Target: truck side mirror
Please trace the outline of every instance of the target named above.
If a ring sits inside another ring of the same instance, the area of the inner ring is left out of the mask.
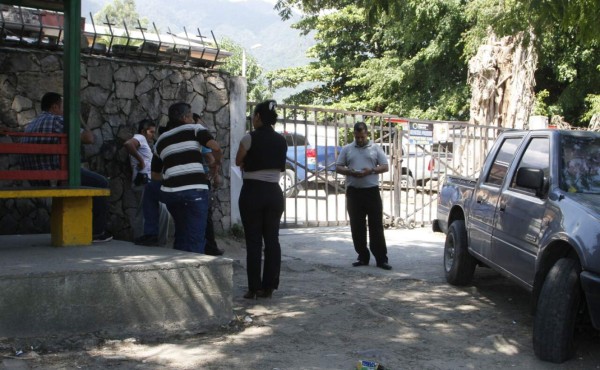
[[[544,174],[543,170],[534,168],[526,167],[522,167],[517,170],[516,185],[519,187],[535,190],[537,196],[541,196],[544,186]]]

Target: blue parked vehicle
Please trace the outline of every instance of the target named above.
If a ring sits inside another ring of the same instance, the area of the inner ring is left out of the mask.
[[[306,137],[298,133],[285,131],[281,133],[286,139],[288,145],[287,156],[286,171],[282,173],[280,180],[280,185],[286,197],[293,197],[309,183],[330,183],[338,180],[335,170],[336,158],[342,147],[337,146],[311,146]]]

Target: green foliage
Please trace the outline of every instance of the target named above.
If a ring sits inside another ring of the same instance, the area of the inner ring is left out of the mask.
[[[548,110],[548,106],[546,102],[545,103],[545,99],[549,97],[550,94],[549,94],[548,90],[543,90],[538,92],[535,96],[535,100],[532,111],[532,115],[548,116],[549,115]]]
[[[583,121],[589,123],[589,122],[595,114],[596,115],[600,115],[600,95],[593,95],[591,94],[586,97],[585,102],[586,102],[587,110],[583,117]]]
[[[535,96],[535,100],[531,114],[534,115],[548,116],[551,117],[556,115],[560,115],[560,116],[564,115],[564,114],[560,105],[549,105],[546,101],[550,96],[549,90],[542,90],[537,92]]]
[[[354,133],[353,126],[349,126],[347,127],[342,127],[338,128],[338,145],[343,146],[348,144],[354,141]],[[377,128],[369,130],[369,137],[371,140],[378,141],[382,136],[383,131],[381,127],[376,125]],[[384,124],[384,129],[392,129],[396,124]],[[370,122],[365,122],[368,124]],[[389,130],[385,132],[390,132]]]
[[[247,51],[245,51],[247,88],[247,101],[262,101],[271,98],[273,94],[271,89],[268,85],[263,75],[263,70],[254,57]],[[220,68],[220,70],[228,73],[233,76],[241,76],[243,67],[244,51],[243,47],[230,39],[224,38],[219,43],[222,48],[232,53],[231,57],[227,58],[225,63]]]
[[[536,13],[539,17],[535,19],[538,23],[536,28],[542,29],[546,32],[559,29],[561,33],[569,33],[574,35],[577,43],[585,46],[598,45],[600,42],[600,24],[597,19],[600,19],[600,3],[596,0],[555,0],[551,1],[535,0],[528,0],[532,15]]]
[[[139,14],[137,13],[135,0],[113,0],[113,2],[107,4],[97,13],[93,16],[95,24],[100,25],[105,23],[107,18],[114,26],[112,27],[124,28],[124,23],[130,31],[134,30],[140,26],[147,27],[149,23],[148,18],[140,18]]]
[[[499,36],[511,35],[531,29],[538,35],[551,30],[560,33],[573,32],[578,43],[585,45],[598,45],[600,41],[600,2],[596,0],[473,0],[466,1],[450,0],[443,2],[381,0],[278,0],[275,7],[283,19],[289,19],[295,6],[307,14],[317,14],[323,10],[340,9],[349,4],[353,4],[365,10],[366,17],[371,24],[378,22],[383,15],[398,19],[405,19],[406,15],[411,13],[411,8],[419,7],[425,11],[418,14],[432,15],[440,8],[440,3],[444,3],[462,7],[470,24],[469,33],[473,36],[485,37],[490,26]],[[427,25],[418,20],[416,21],[424,26]],[[470,45],[477,47],[477,43]]]
[[[140,46],[143,44],[143,40],[135,39],[124,37],[125,35],[120,33],[119,36],[112,37],[108,36],[102,36],[96,39],[96,43],[103,43],[106,45],[121,45]]]
[[[571,33],[557,33],[553,30],[540,35],[539,49],[539,65],[535,75],[536,81],[536,89],[549,91],[549,96],[546,101],[550,105],[558,107],[558,114],[564,116],[566,121],[577,126],[587,126],[584,116],[586,110],[585,99],[589,94],[600,94],[600,73],[597,72],[600,65],[600,51],[598,46],[585,46],[575,42],[576,36]]]
[[[136,31],[141,27],[146,29],[150,21],[145,17],[141,18],[137,12],[135,0],[113,0],[113,2],[107,4],[98,12],[93,17],[96,25],[105,25],[108,18],[115,36],[101,36],[96,42],[108,45],[122,45],[139,46],[143,44],[143,40],[139,39],[127,38],[127,33],[124,31],[125,25],[129,33]]]
[[[313,32],[318,43],[308,51],[308,56],[318,60],[308,66],[280,71],[267,76],[273,87],[292,87],[301,82],[311,81],[319,84],[287,99],[287,103],[298,104],[325,105],[341,109],[382,112],[403,115],[414,112],[419,118],[466,119],[468,115],[468,91],[466,87],[466,63],[461,60],[462,50],[461,36],[466,26],[463,19],[461,1],[436,0],[428,2],[414,0],[393,5],[398,13],[394,17],[383,13],[375,21],[370,17],[368,1],[319,2],[318,8],[312,2],[303,2],[303,10],[316,11],[307,15],[294,26],[306,34]],[[334,7],[334,11],[321,12],[322,8]],[[287,5],[299,2],[288,1]]]
[[[338,146],[342,146],[346,145],[350,143],[354,140],[353,128],[349,128],[341,127],[342,128],[338,128]]]

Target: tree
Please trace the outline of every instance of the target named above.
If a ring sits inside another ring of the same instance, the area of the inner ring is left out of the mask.
[[[351,95],[356,88],[349,85],[353,69],[360,67],[361,62],[368,60],[368,54],[374,52],[373,48],[368,44],[374,33],[364,27],[364,18],[358,9],[353,6],[349,6],[339,11],[322,16],[316,15],[305,18],[293,26],[306,34],[316,29],[315,39],[319,42],[309,50],[308,56],[318,60],[305,67],[296,68],[272,72],[268,75],[274,87],[290,87],[306,81],[319,81],[320,85],[298,94],[289,99],[288,102],[309,104],[316,102],[323,104],[339,104],[342,97]]]
[[[565,120],[577,126],[588,126],[591,108],[586,102],[592,95],[600,93],[600,75],[598,71],[600,64],[600,24],[596,21],[600,15],[600,3],[596,1],[582,0],[569,1],[563,0],[545,0],[509,1],[500,3],[490,0],[474,0],[467,5],[466,12],[473,25],[465,35],[466,44],[471,51],[480,42],[481,36],[491,28],[499,36],[516,34],[528,29],[535,35],[535,47],[539,56],[538,68],[535,73],[535,92],[544,94],[544,102],[547,106],[546,115],[556,114],[563,116]]]
[[[507,0],[503,1],[491,0],[471,0],[464,3],[467,8],[477,13],[481,18],[474,26],[480,25],[480,29],[485,31],[488,26],[492,26],[495,33],[501,37],[528,31],[533,25],[533,32],[539,35],[543,29],[551,29],[563,32],[576,32],[578,42],[588,45],[600,43],[600,2],[593,0]],[[294,7],[301,9],[306,14],[316,14],[325,10],[336,9],[348,3],[353,3],[365,10],[367,17],[372,24],[383,15],[389,15],[393,17],[401,17],[405,11],[407,2],[392,0],[357,0],[353,1],[323,0],[278,0],[274,7],[283,19],[289,19]],[[484,39],[485,32],[479,36]]]
[[[246,51],[246,70],[248,101],[262,101],[272,97],[272,92],[269,88],[263,75],[263,70],[257,62],[255,58]],[[242,75],[242,69],[244,50],[242,46],[227,38],[223,38],[219,45],[224,49],[232,53],[232,54],[220,68],[220,70],[228,73],[233,76],[238,76]]]
[[[593,0],[509,0],[501,2],[494,0],[472,0],[467,3],[466,10],[470,18],[475,21],[469,33],[480,39],[490,26],[498,36],[514,35],[518,33],[531,31],[539,37],[549,33],[556,35],[570,35],[575,43],[586,47],[600,44],[600,24],[598,20],[600,16],[600,2]]]
[[[468,116],[468,90],[466,86],[466,64],[461,58],[462,52],[461,35],[466,26],[462,14],[461,3],[442,0],[427,2],[411,0],[403,4],[403,12],[400,16],[392,17],[382,14],[378,21],[369,23],[367,16],[367,8],[355,5],[356,1],[347,1],[338,6],[333,1],[329,5],[336,6],[335,10],[306,15],[296,26],[306,34],[314,30],[317,43],[309,52],[309,56],[319,60],[304,68],[270,73],[275,87],[299,82],[300,71],[305,72],[305,80],[321,81],[319,86],[292,97],[288,101],[298,103],[298,97],[305,103],[323,103],[347,109],[369,110],[425,118],[463,119]]]
[[[105,23],[107,18],[116,27],[123,28],[124,23],[130,31],[138,27],[139,28],[138,19],[142,27],[147,27],[150,21],[146,18],[140,18],[139,14],[137,13],[135,0],[113,0],[113,2],[107,4],[93,16],[95,24],[101,25]]]
[[[545,99],[550,111],[560,114],[576,125],[587,125],[586,119],[594,112],[594,96],[600,95],[600,51],[600,2],[593,0],[489,0],[451,1],[342,0],[279,0],[275,7],[284,18],[289,17],[293,8],[297,6],[307,16],[300,25],[305,33],[316,30],[317,41],[329,51],[321,52],[318,45],[313,50],[319,61],[308,67],[312,72],[321,71],[324,77],[330,77],[321,86],[321,102],[343,104],[421,118],[463,119],[468,117],[467,63],[492,31],[499,38],[509,35],[532,34],[538,59],[535,92],[547,91],[549,96]],[[365,26],[361,31],[345,27],[343,36],[325,29],[338,26],[326,18],[342,16],[351,5],[358,10],[353,16],[362,18]],[[344,37],[379,44],[379,54],[347,43],[336,49],[336,42]],[[298,74],[297,71],[278,73],[279,79]],[[348,61],[345,67],[331,61]],[[317,77],[320,73],[308,73],[307,78]],[[525,46],[531,40],[524,38]],[[274,80],[274,85],[282,83]],[[309,95],[298,94],[304,98]]]

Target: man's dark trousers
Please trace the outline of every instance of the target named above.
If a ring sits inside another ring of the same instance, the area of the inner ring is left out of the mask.
[[[358,260],[368,263],[370,258],[369,250],[367,247],[367,218],[368,216],[369,243],[371,251],[375,257],[377,264],[387,263],[387,249],[384,235],[383,218],[383,210],[379,187],[361,188],[348,187],[346,191],[346,196],[347,208],[350,220],[351,233],[355,249],[358,255]]]

